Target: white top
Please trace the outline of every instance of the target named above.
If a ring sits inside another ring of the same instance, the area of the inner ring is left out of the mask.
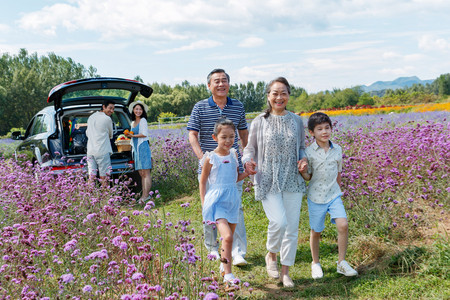
[[[113,137],[113,125],[111,117],[107,116],[104,112],[100,111],[93,114],[88,118],[86,134],[88,138],[87,149],[87,155],[96,156],[101,156],[112,153],[112,149],[110,139],[114,138]]]
[[[139,124],[136,124],[136,121],[133,121],[131,125],[132,129],[139,125],[139,132],[136,133],[136,132],[133,134],[141,134],[146,136],[137,138],[137,149],[135,149],[136,153],[139,153],[139,145],[146,141],[149,141],[149,137],[148,123],[146,119],[145,118],[141,118]],[[134,143],[131,143],[131,144],[134,149]]]
[[[212,166],[208,179],[208,184],[211,185],[215,183],[216,183],[218,175],[220,163],[230,163],[232,159],[238,166],[239,164],[237,157],[236,150],[237,149],[231,148],[229,154],[225,156],[221,156],[213,151],[204,153],[204,154],[200,162],[202,167],[204,165],[206,158],[210,158],[210,163]],[[237,176],[238,172],[236,168],[236,174],[235,178],[230,179],[230,183],[236,184]]]
[[[338,172],[342,172],[342,148],[338,145],[330,142],[330,147],[327,152],[315,142],[306,148],[306,153],[308,161],[308,173],[313,175],[312,176],[307,189],[308,199],[317,204],[325,204],[342,195],[341,189],[337,181]]]

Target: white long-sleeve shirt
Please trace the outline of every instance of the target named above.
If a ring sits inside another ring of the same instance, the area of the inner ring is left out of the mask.
[[[111,117],[107,116],[104,112],[100,111],[93,114],[88,118],[86,134],[88,138],[87,149],[87,155],[97,156],[101,156],[112,153],[112,149],[111,145],[110,140],[113,136],[113,125]]]

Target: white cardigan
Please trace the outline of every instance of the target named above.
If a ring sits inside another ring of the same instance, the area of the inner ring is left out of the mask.
[[[139,154],[139,146],[144,142],[149,140],[148,136],[148,132],[149,133],[147,120],[145,118],[141,118],[139,124],[139,132],[136,134],[142,134],[146,136],[137,138],[138,140],[137,145],[137,149],[132,149],[137,153],[138,156]],[[131,143],[131,144],[133,148],[134,148],[134,142]]]
[[[264,118],[265,113],[264,113],[257,116],[252,122],[250,128],[249,134],[248,143],[243,152],[242,161],[244,165],[253,158],[259,168],[264,164],[264,132],[266,132],[266,126],[268,126],[268,122],[266,118]],[[297,160],[299,160],[306,156],[305,149],[305,132],[303,122],[300,116],[288,111],[288,114],[291,114],[297,125]],[[253,177],[254,184],[259,184],[261,177],[261,173],[257,172]],[[299,172],[298,177],[299,182],[305,182]]]

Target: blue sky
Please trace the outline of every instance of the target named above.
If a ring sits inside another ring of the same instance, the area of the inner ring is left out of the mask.
[[[379,80],[393,80],[401,76],[417,76],[421,79],[434,79],[443,73],[450,73],[450,1],[444,0],[307,0],[233,0],[229,1],[203,0],[14,0],[3,3],[0,12],[0,53],[17,54],[20,48],[43,55],[53,52],[61,57],[69,57],[87,67],[93,65],[101,76],[133,78],[138,75],[147,83],[159,82],[174,85],[187,79],[192,84],[205,83],[207,74],[214,68],[224,68],[230,74],[232,83],[268,81],[278,76],[284,76],[294,85],[305,88],[310,93],[337,88],[341,89],[361,84],[367,85]]]

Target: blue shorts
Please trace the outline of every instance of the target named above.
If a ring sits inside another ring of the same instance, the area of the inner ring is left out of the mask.
[[[308,207],[310,228],[316,232],[322,232],[325,227],[325,218],[327,213],[331,214],[330,215],[331,223],[335,224],[335,218],[347,218],[344,206],[340,195],[333,200],[327,203],[323,204],[319,204],[315,203],[308,199]]]

